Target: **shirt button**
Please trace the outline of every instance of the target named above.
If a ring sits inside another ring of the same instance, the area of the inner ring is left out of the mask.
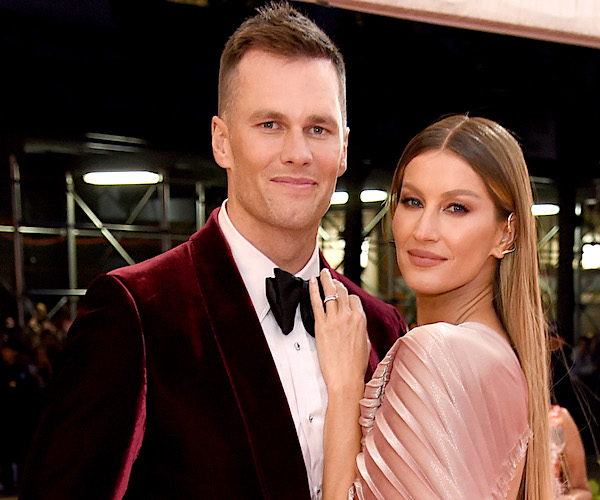
[[[301,347],[299,343],[297,342],[293,344],[295,345],[294,346],[297,351],[300,351]]]
[[[312,423],[314,417],[311,415],[309,415],[308,418],[309,423]]]

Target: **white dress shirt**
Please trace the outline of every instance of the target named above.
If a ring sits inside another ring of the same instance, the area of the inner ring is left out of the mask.
[[[314,338],[307,333],[302,323],[299,306],[296,312],[294,328],[288,335],[284,335],[276,321],[266,297],[265,277],[274,277],[273,269],[277,266],[238,232],[229,218],[226,209],[226,199],[218,215],[218,221],[225,238],[231,249],[234,259],[251,299],[269,347],[283,387],[293,419],[304,459],[312,499],[319,500],[321,496],[323,473],[323,432],[325,412],[327,407],[327,389],[320,370]],[[315,250],[305,267],[295,275],[307,280],[312,276],[317,276],[320,270],[318,245],[315,243]]]

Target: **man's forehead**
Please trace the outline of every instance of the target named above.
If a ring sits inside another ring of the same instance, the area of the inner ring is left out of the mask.
[[[293,91],[295,83],[305,81],[307,101],[316,94],[324,95],[330,90],[339,95],[339,82],[331,61],[315,58],[285,58],[264,53],[243,59],[236,69],[231,82],[232,98],[243,96],[241,90],[253,92],[256,98],[264,98],[268,103],[273,99],[270,90],[284,88]],[[316,67],[305,67],[305,64],[311,64],[322,65],[320,69]],[[308,74],[311,78],[306,78]]]
[[[296,55],[288,56],[275,53],[259,48],[252,48],[246,52],[229,76],[229,98],[224,115],[229,121],[240,114],[253,113],[256,108],[269,109],[275,113],[287,113],[292,106],[290,96],[295,83],[307,75],[311,76],[306,82],[306,99],[302,99],[303,106],[314,105],[311,109],[306,109],[305,114],[321,115],[333,117],[336,122],[339,115],[344,122],[345,113],[343,108],[345,103],[343,87],[333,62],[327,58],[304,55]],[[325,97],[322,103],[329,103],[325,106],[315,106],[315,96],[327,92],[326,88],[332,90],[330,97]],[[307,67],[306,64],[318,66]],[[294,106],[294,114],[298,109]],[[287,72],[290,67],[292,72]]]
[[[322,59],[328,61],[329,59],[319,56],[313,56],[309,54],[297,53],[299,54],[286,54],[281,52],[277,52],[266,47],[250,47],[243,55],[240,59],[240,62],[249,59],[263,57],[283,61],[308,60],[318,60]]]
[[[293,65],[297,63],[304,64],[318,64],[331,69],[337,79],[337,73],[334,64],[331,60],[324,57],[317,56],[313,56],[306,54],[294,54],[286,55],[274,52],[261,48],[251,48],[242,56],[235,69],[234,73],[248,69],[254,69],[257,67],[275,64],[284,66]]]

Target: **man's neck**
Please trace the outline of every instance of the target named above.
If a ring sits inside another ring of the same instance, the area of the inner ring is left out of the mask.
[[[313,254],[315,247],[315,241],[316,233],[298,238],[281,237],[276,243],[272,238],[263,246],[253,243],[258,249],[268,257],[280,268],[292,274],[296,274],[304,268]]]
[[[315,249],[318,227],[300,230],[276,228],[266,224],[243,224],[231,217],[231,213],[227,211],[228,216],[236,230],[250,243],[280,268],[292,274],[296,274],[304,268],[312,256]]]

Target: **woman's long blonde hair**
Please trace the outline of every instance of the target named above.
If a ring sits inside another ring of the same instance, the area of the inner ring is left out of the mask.
[[[513,136],[504,128],[491,120],[454,114],[432,124],[412,139],[402,154],[392,182],[390,205],[391,215],[396,210],[405,168],[412,159],[426,151],[435,150],[450,151],[462,158],[481,176],[497,208],[499,219],[506,219],[510,213],[514,214],[511,224],[515,235],[514,250],[499,261],[494,284],[494,307],[517,353],[528,384],[529,400],[529,424],[533,437],[528,447],[524,479],[524,497],[528,500],[546,500],[554,497],[550,466],[548,418],[549,406],[549,357],[546,324],[543,313],[538,278],[537,234],[535,220],[531,212],[533,197],[528,172],[521,148]]]

